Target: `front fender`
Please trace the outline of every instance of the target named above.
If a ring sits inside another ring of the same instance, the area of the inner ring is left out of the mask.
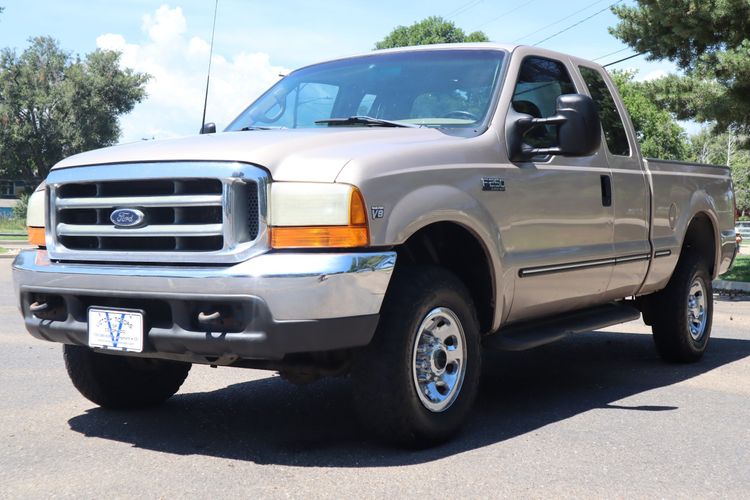
[[[502,263],[503,248],[501,235],[497,229],[493,217],[480,202],[465,192],[453,186],[436,184],[421,187],[404,194],[393,206],[386,223],[383,238],[389,245],[401,245],[420,230],[432,224],[447,222],[455,223],[467,229],[479,240],[490,262],[493,288],[496,292],[496,304],[492,330],[498,329],[506,313],[506,304],[511,304],[514,282],[513,277],[505,275]]]

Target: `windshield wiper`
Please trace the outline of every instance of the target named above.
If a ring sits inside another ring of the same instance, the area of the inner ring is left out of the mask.
[[[274,127],[254,126],[247,126],[240,129],[240,131],[265,130],[273,130],[283,128],[281,127]]]
[[[359,125],[391,127],[416,128],[420,128],[422,125],[387,120],[366,116],[351,116],[347,118],[333,118],[315,121],[316,124],[324,124],[336,126]]]

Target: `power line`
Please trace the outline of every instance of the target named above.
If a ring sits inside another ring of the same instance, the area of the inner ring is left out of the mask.
[[[606,7],[569,26],[558,32],[553,34],[532,45],[536,46],[549,40],[561,34],[566,32],[575,27],[610,9],[623,1],[624,0],[619,0],[613,3]]]
[[[456,9],[445,15],[446,20],[464,13],[469,10],[479,5],[484,0],[472,0],[462,5]]]
[[[530,0],[506,11],[494,18],[489,20],[482,24],[473,29],[477,30],[502,18],[503,17],[520,9],[532,3],[537,0]]]
[[[546,25],[534,31],[516,39],[510,42],[515,43],[523,39],[545,30],[550,27],[554,26],[586,10],[591,7],[606,0],[598,0],[564,17],[552,23]]]
[[[644,52],[638,52],[640,53],[633,54],[629,56],[603,65],[605,68],[634,58],[642,55],[646,53]]]
[[[625,47],[625,48],[612,52],[606,54],[593,59],[592,60],[592,61],[596,61],[616,54],[621,53],[625,51],[630,50],[630,47]]]

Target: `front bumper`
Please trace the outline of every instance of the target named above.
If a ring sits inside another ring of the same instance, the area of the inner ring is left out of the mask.
[[[378,315],[396,260],[395,252],[349,253],[268,253],[229,267],[118,265],[98,263],[64,263],[51,261],[45,250],[22,251],[13,263],[13,278],[27,330],[35,337],[63,343],[87,345],[87,308],[91,305],[140,309],[146,314],[146,336],[142,355],[228,365],[238,359],[280,359],[288,353],[324,351],[366,345],[371,339],[378,321]],[[221,311],[222,323],[208,326],[197,319],[198,312]],[[51,306],[46,313],[31,313],[31,303],[47,300]]]

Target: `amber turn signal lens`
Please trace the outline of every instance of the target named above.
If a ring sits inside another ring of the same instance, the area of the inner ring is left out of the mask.
[[[273,248],[347,248],[368,246],[369,242],[368,227],[334,226],[311,226],[309,227],[275,227],[271,229],[271,244]]]
[[[30,244],[43,247],[46,246],[45,233],[45,227],[28,227],[28,236]]]
[[[367,226],[367,213],[362,195],[358,188],[354,188],[352,191],[350,201],[350,226]]]

